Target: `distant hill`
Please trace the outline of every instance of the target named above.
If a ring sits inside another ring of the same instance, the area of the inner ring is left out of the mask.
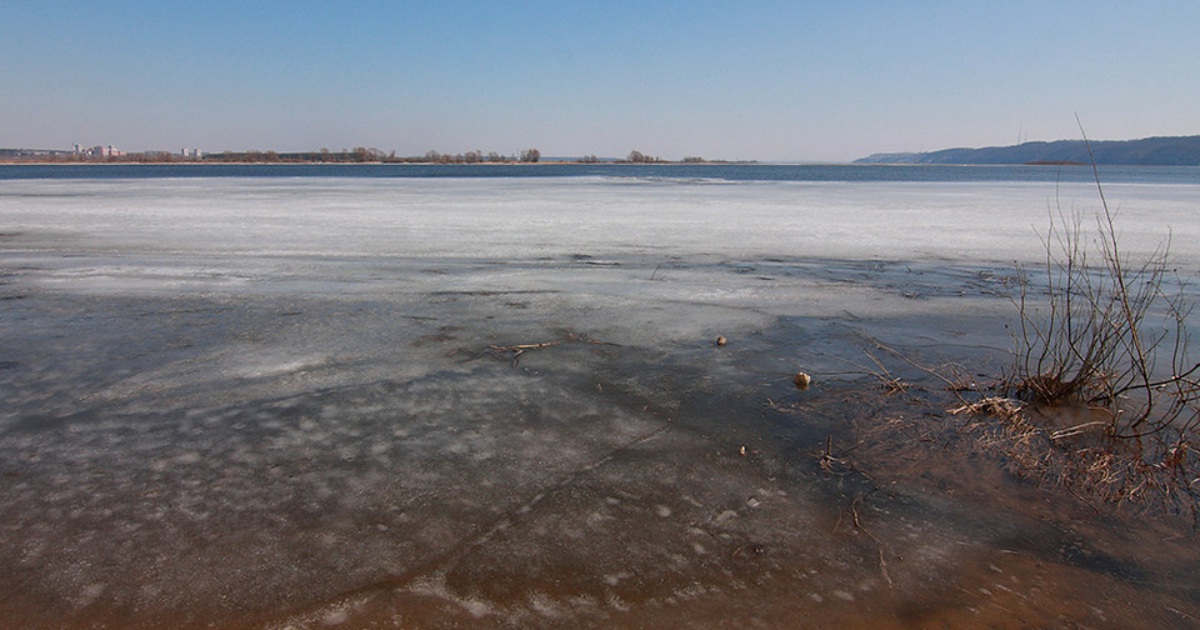
[[[856,164],[950,164],[981,165],[1091,163],[1087,148],[1083,140],[1061,140],[1050,142],[1028,142],[1014,146],[975,148],[955,148],[923,153],[887,153],[875,154],[855,161]],[[1091,141],[1097,165],[1200,166],[1200,136],[1158,137],[1124,141]]]

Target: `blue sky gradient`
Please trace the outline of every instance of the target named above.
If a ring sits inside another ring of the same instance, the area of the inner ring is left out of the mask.
[[[429,2],[73,2],[0,0],[0,147],[67,148],[73,144],[112,144],[131,151],[196,147],[209,151],[257,149],[296,150],[373,147],[403,155],[476,150],[512,153],[535,146],[545,155],[623,156],[634,149],[673,160],[693,154],[709,158],[844,162],[874,152],[928,150],[1078,137],[1077,113],[1092,137],[1107,139],[1200,134],[1200,37],[1200,2],[1018,1],[994,2]]]

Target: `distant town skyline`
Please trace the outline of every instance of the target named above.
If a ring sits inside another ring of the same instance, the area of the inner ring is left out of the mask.
[[[182,6],[140,2],[0,2],[0,147],[52,149],[111,145],[125,151],[305,151],[370,147],[402,155],[485,150],[513,154],[535,146],[546,156],[624,156],[634,149],[676,161],[687,156],[736,160],[840,162],[875,153],[1012,145],[1024,140],[1078,139],[1077,114],[1093,138],[1114,139],[1196,135],[1200,84],[1189,77],[1200,47],[1192,31],[1200,21],[1200,2],[933,2],[833,4],[813,2],[408,3],[208,2]]]

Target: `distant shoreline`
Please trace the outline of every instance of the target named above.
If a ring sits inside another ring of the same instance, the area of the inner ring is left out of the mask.
[[[858,164],[891,164],[938,165],[972,164],[983,165],[1032,165],[1071,166],[1093,164],[1111,166],[1200,166],[1200,136],[1180,136],[1176,137],[1153,137],[1134,140],[1113,141],[1109,140],[1062,140],[1050,142],[1036,141],[1007,146],[975,148],[954,148],[918,153],[879,153],[853,161]]]
[[[230,160],[178,160],[174,161],[154,160],[78,160],[26,160],[22,158],[0,157],[0,166],[26,166],[93,167],[114,166],[171,167],[194,166],[199,167],[238,164],[243,166],[313,166],[324,164],[328,166],[375,166],[492,167],[578,166],[583,167],[628,166],[715,166],[737,166],[741,164],[771,164],[754,160],[705,160],[701,162],[690,162],[667,160],[652,162],[631,162],[623,160],[607,160],[595,162],[584,162],[576,160],[541,160],[537,162],[506,161],[502,162],[427,162],[400,160],[353,161],[287,160],[256,160],[252,161]],[[837,166],[849,166],[839,162]]]
[[[407,160],[346,161],[296,160],[254,160],[196,159],[160,160],[122,159],[57,160],[6,158],[0,157],[0,165],[81,166],[131,166],[228,165],[329,165],[352,166],[358,165],[371,166],[389,165],[404,166],[454,166],[475,167],[498,166],[521,166],[536,167],[541,165],[596,166],[667,166],[671,165],[698,166],[762,165],[769,164],[755,160],[722,160],[682,161],[662,160],[651,162],[634,162],[623,160],[605,160],[590,162],[575,160],[542,160],[535,162],[509,161],[458,162],[411,161]]]

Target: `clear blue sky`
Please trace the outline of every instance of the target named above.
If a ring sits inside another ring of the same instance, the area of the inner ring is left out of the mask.
[[[1091,0],[785,2],[561,1],[406,2],[246,1],[148,2],[0,0],[0,147],[68,148],[73,144],[112,144],[131,151],[196,147],[209,151],[256,149],[298,150],[368,146],[405,155],[478,149],[508,153],[536,147],[545,155],[623,156],[633,149],[675,160],[688,155],[734,159],[844,161],[875,152],[928,150],[1078,137],[1077,113],[1094,139],[1200,134],[1200,2],[1193,0],[1150,2]]]

